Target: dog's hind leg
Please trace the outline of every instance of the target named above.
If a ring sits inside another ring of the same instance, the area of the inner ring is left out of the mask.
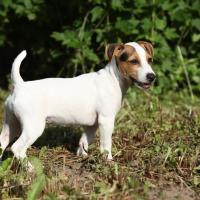
[[[29,147],[37,140],[37,138],[41,136],[44,130],[45,126],[45,119],[42,118],[38,116],[35,117],[31,116],[27,116],[23,119],[25,120],[21,119],[22,129],[22,134],[12,146],[11,149],[14,154],[14,156],[18,159],[22,161],[26,158],[26,152]]]
[[[98,126],[97,122],[94,126],[91,126],[85,127],[85,130],[80,139],[79,143],[79,147],[77,151],[77,155],[81,155],[86,156],[87,154],[89,143],[90,145],[93,140],[95,136],[96,131],[98,127]]]
[[[8,105],[6,103],[5,111],[5,115],[3,127],[0,136],[0,146],[2,151],[0,156],[0,160],[2,158],[3,154],[3,153],[9,144],[11,142],[20,134],[21,128],[20,124],[18,120],[12,111],[10,110]]]

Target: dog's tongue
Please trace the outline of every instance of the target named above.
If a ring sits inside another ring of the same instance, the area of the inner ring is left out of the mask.
[[[148,84],[144,83],[143,86],[144,89],[146,89],[150,88],[150,84]]]

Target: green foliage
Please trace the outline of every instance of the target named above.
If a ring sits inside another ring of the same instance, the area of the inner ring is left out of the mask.
[[[99,6],[95,6],[91,11],[91,22],[94,22],[98,20],[102,17],[104,13],[104,9],[103,8]]]
[[[12,159],[10,158],[8,158],[2,162],[0,168],[0,177],[4,175],[7,171],[8,169],[9,171],[9,167],[11,163]]]
[[[34,168],[34,170],[36,173],[36,177],[34,181],[31,185],[29,190],[27,192],[27,199],[32,200],[38,199],[38,197],[40,193],[43,189],[45,185],[45,174],[43,172],[43,167],[39,159],[38,159],[34,157],[31,160],[31,162]]]
[[[62,45],[73,48],[79,48],[81,47],[81,43],[78,37],[78,34],[76,32],[67,30],[66,31],[62,33],[56,32],[55,31],[52,35],[52,39],[53,38],[57,41],[61,42]]]
[[[39,69],[30,71],[32,75],[44,74],[48,71],[50,76],[73,76],[81,73],[99,69],[98,65],[100,60],[104,60],[104,48],[107,43],[135,41],[140,40],[150,40],[154,45],[155,49],[154,68],[158,76],[156,86],[153,91],[158,94],[171,90],[175,91],[184,90],[198,94],[198,89],[200,86],[200,70],[198,67],[200,59],[200,46],[197,44],[200,40],[200,14],[199,10],[200,4],[199,0],[190,1],[178,0],[175,1],[165,0],[158,1],[154,0],[150,2],[143,0],[129,1],[115,0],[109,1],[97,0],[93,1],[89,0],[85,1],[78,0],[73,2],[58,1],[54,0],[46,4],[41,0],[30,0],[22,1],[2,0],[0,3],[0,50],[7,48],[15,49],[30,48],[32,53],[35,57],[39,56],[40,59],[34,59]],[[185,64],[185,70],[182,66],[182,61],[178,57],[177,46],[180,47]],[[188,82],[185,75],[186,69],[192,87],[188,91]],[[19,36],[15,39],[16,34]],[[35,39],[31,40],[32,36]],[[30,32],[27,30],[31,28]]]

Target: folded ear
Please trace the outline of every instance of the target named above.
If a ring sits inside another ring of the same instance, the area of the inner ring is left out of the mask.
[[[106,56],[109,60],[110,61],[111,61],[113,56],[119,56],[122,51],[124,48],[124,44],[108,44],[106,47],[105,52]]]
[[[147,53],[153,57],[153,53],[154,55],[153,50],[153,46],[150,42],[142,41],[140,41],[136,42],[143,47]]]

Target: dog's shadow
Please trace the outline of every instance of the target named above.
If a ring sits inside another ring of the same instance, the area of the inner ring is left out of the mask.
[[[69,152],[76,154],[77,148],[78,148],[79,140],[81,136],[83,129],[82,131],[80,127],[69,127],[47,126],[44,132],[41,137],[39,137],[33,145],[30,145],[37,148],[38,149],[40,149],[45,146],[51,148],[58,147],[62,147],[66,148]],[[15,138],[9,145],[6,151],[4,152],[2,160],[3,160],[13,155],[10,149],[10,148],[13,144],[18,138]]]
[[[37,148],[41,148],[45,146],[52,147],[64,146],[66,149],[73,153],[75,153],[77,149],[80,137],[81,137],[82,131],[80,127],[64,127],[52,126],[48,126],[45,130],[41,137],[37,139],[37,140],[32,146],[36,147]]]

